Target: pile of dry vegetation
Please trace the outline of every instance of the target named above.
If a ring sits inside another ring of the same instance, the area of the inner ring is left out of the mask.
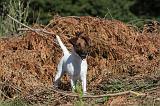
[[[88,89],[92,90],[97,89],[98,85],[104,83],[108,78],[113,77],[118,75],[123,76],[150,75],[152,73],[157,72],[160,68],[160,28],[157,22],[152,22],[152,25],[145,26],[141,32],[136,28],[132,26],[127,25],[119,21],[115,20],[109,20],[85,16],[87,17],[56,17],[46,26],[34,26],[33,28],[37,28],[43,30],[53,33],[53,35],[47,34],[42,33],[38,34],[32,31],[28,31],[21,36],[17,36],[2,38],[0,40],[0,82],[1,87],[0,88],[7,96],[12,98],[18,94],[23,95],[28,95],[38,91],[38,89],[52,86],[56,70],[56,67],[60,58],[62,55],[60,48],[55,42],[55,35],[59,35],[67,47],[71,50],[71,45],[68,41],[71,37],[75,36],[75,33],[80,31],[88,35],[91,39],[92,43],[89,54],[88,60],[89,67],[87,81],[88,79]],[[60,88],[63,90],[69,90],[68,83]],[[63,83],[64,82],[68,79],[65,76]]]

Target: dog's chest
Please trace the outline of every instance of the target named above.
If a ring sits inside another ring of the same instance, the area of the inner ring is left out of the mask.
[[[82,60],[84,61],[76,59],[74,57],[74,60],[71,56],[70,59],[69,57],[67,62],[66,60],[66,71],[67,71],[69,75],[76,77],[78,77],[82,75],[85,75],[87,72],[87,64],[86,60]]]

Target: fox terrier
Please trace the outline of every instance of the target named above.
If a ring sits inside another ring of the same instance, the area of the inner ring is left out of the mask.
[[[88,53],[88,49],[90,46],[90,38],[87,36],[80,35],[83,33],[79,33],[76,37],[70,39],[69,41],[73,46],[71,54],[66,47],[62,42],[59,36],[57,35],[56,34],[56,38],[63,52],[63,56],[60,61],[57,68],[58,71],[55,77],[55,87],[58,87],[58,84],[61,78],[66,72],[68,73],[70,77],[70,81],[72,89],[72,91],[74,91],[76,86],[77,80],[81,80],[82,82],[83,95],[84,94],[86,94],[86,83],[87,69],[88,67],[86,59]]]

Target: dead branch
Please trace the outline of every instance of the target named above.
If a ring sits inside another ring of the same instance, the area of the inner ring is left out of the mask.
[[[35,30],[28,26],[20,22],[16,19],[9,15],[7,15],[8,17],[12,19],[12,20],[16,22],[29,29],[33,31],[35,31]]]
[[[110,94],[96,95],[85,95],[81,97],[84,98],[100,98],[109,96],[110,97],[118,96],[123,95],[132,94],[138,96],[145,96],[145,94],[132,91],[125,91],[123,92],[122,92]],[[77,94],[70,93],[66,93],[62,91],[58,91],[57,89],[52,89],[52,88],[50,89],[57,93],[67,96],[75,97],[79,97],[79,95]]]
[[[54,34],[45,30],[38,29],[34,29],[20,22],[16,19],[9,15],[7,15],[10,19],[11,17],[11,19],[19,24],[20,24],[28,29],[22,29],[24,28],[20,29],[17,30],[23,30],[27,31],[28,30],[29,31],[30,30],[37,33],[37,34],[41,35],[41,34],[37,32],[42,32],[46,34],[49,34],[54,35]]]
[[[5,98],[10,99],[11,99],[11,98],[7,96],[4,92],[0,90],[0,94],[2,94]]]
[[[33,30],[37,32],[40,32],[51,35],[55,35],[51,32],[49,32],[43,29],[33,29],[32,27],[32,30],[28,28],[18,28],[18,31],[33,31]]]

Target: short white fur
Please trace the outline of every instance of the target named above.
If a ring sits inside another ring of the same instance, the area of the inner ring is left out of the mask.
[[[56,34],[56,38],[63,52],[63,56],[60,61],[58,65],[57,70],[58,70],[56,75],[55,78],[55,87],[58,87],[58,83],[59,83],[61,78],[64,74],[66,72],[68,73],[70,77],[70,81],[72,89],[73,90],[75,90],[75,85],[76,87],[77,80],[81,80],[82,82],[83,95],[84,94],[86,94],[86,87],[87,81],[86,83],[87,69],[87,63],[86,59],[84,59],[82,60],[78,54],[74,51],[74,49],[73,47],[71,54],[66,47],[62,42],[59,36],[57,35]]]

